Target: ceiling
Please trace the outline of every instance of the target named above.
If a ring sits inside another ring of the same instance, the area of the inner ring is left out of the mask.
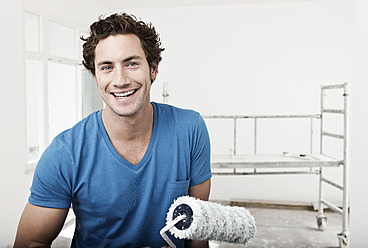
[[[147,8],[172,7],[191,6],[206,5],[227,4],[236,3],[249,2],[249,0],[133,0],[135,1],[129,0],[130,1],[124,0],[92,0],[108,9],[119,9],[124,8],[124,9]]]
[[[288,2],[303,2],[320,1],[324,0],[133,0],[135,1],[129,0],[130,1],[124,0],[92,0],[107,9],[115,10],[118,9],[125,9],[148,8],[176,7],[193,6],[221,5],[230,5],[250,3],[265,3]],[[330,0],[335,1],[337,0]]]

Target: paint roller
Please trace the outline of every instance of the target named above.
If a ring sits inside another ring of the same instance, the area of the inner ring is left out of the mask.
[[[248,242],[254,236],[256,229],[254,217],[244,207],[224,206],[217,203],[204,201],[188,196],[183,196],[176,199],[167,212],[166,222],[166,226],[161,229],[160,233],[163,238],[172,248],[176,248],[175,244],[170,239],[166,233],[168,231],[177,238],[181,239],[196,240],[219,241],[231,243],[244,244]]]

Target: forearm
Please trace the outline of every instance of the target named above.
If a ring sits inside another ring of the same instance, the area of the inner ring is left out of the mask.
[[[22,248],[26,247],[29,248],[47,248],[51,247],[51,244],[47,244],[42,242],[28,240],[21,237],[17,237],[16,239],[13,247],[16,248]]]

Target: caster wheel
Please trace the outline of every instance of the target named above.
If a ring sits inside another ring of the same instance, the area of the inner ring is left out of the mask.
[[[341,233],[339,234],[338,235],[339,247],[342,248],[344,248],[348,246],[348,238],[346,234],[342,233]]]
[[[327,217],[321,216],[319,217],[317,217],[317,224],[318,228],[320,231],[324,231],[326,226],[327,221]]]

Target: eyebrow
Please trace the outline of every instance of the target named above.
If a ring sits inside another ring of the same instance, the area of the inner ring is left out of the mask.
[[[142,59],[142,57],[137,55],[132,55],[134,56],[131,56],[123,60],[123,62],[127,62],[135,59]]]
[[[121,61],[124,63],[125,63],[132,60],[137,59],[144,59],[141,56],[137,55],[133,55],[131,56],[126,58]],[[97,62],[97,66],[106,65],[110,65],[113,63],[110,61],[102,61],[98,63]]]

